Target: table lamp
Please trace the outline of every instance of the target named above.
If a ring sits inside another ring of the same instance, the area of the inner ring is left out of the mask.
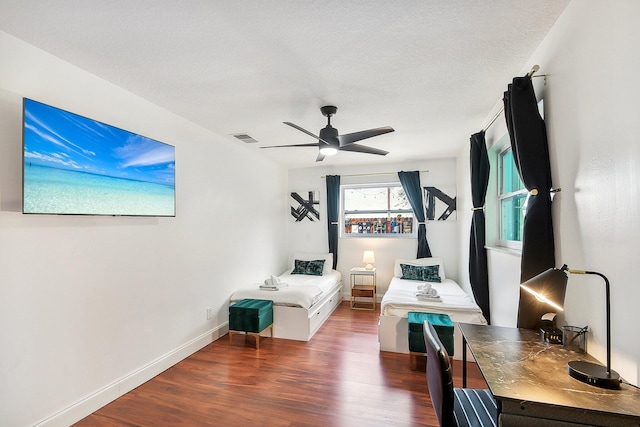
[[[611,369],[610,312],[610,286],[609,281],[603,274],[592,271],[577,270],[569,269],[565,263],[560,269],[552,268],[526,281],[520,285],[524,290],[532,294],[540,301],[548,304],[559,310],[563,310],[564,300],[564,291],[561,299],[548,296],[545,292],[551,289],[566,289],[568,278],[567,274],[584,274],[597,275],[605,281],[606,295],[606,367],[599,364],[586,361],[569,361],[568,366],[568,372],[571,377],[591,385],[603,388],[612,389],[620,388],[620,375]]]
[[[365,269],[368,270],[372,270],[373,268],[372,263],[375,263],[375,259],[374,252],[372,251],[364,251],[363,258],[363,263],[366,263]]]

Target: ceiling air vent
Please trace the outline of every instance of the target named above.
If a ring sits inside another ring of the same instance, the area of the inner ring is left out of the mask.
[[[258,143],[258,141],[253,138],[249,135],[247,134],[241,133],[239,134],[233,134],[234,137],[245,143]]]

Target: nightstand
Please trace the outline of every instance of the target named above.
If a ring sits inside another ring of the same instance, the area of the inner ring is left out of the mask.
[[[350,273],[351,303],[351,309],[356,309],[375,310],[376,306],[376,269],[374,268],[370,270],[363,268],[351,268]]]

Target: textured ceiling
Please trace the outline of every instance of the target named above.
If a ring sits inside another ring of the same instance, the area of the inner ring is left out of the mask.
[[[457,155],[468,142],[470,134],[479,130],[512,77],[521,72],[529,58],[569,2],[565,0],[481,0],[425,1],[375,0],[275,1],[61,0],[0,0],[0,29],[227,138],[231,144],[241,144],[289,167],[315,166],[317,148],[299,148],[258,150],[259,146],[316,142],[310,137],[281,123],[288,120],[316,134],[327,123],[318,107],[329,104],[339,108],[331,123],[343,134],[382,126],[394,126],[395,132],[366,140],[360,143],[391,152],[386,157],[346,152],[325,159],[322,164],[360,164]],[[230,135],[245,132],[259,142],[246,145]]]

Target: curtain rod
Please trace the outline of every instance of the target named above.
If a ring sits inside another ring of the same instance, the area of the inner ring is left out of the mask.
[[[494,116],[490,121],[482,130],[482,132],[486,132],[493,124],[497,119],[504,111],[504,106],[500,108],[500,109]],[[527,77],[533,77],[533,74],[539,71],[540,67],[536,63],[527,74]],[[538,77],[544,77],[547,75],[538,75],[540,76],[535,76]]]
[[[339,175],[342,177],[353,177],[374,176],[395,175],[397,175],[397,172],[389,172],[387,173],[371,173],[355,174],[351,174]],[[430,171],[426,170],[421,170],[420,173],[427,173]],[[323,179],[327,177],[324,175],[320,177]]]

